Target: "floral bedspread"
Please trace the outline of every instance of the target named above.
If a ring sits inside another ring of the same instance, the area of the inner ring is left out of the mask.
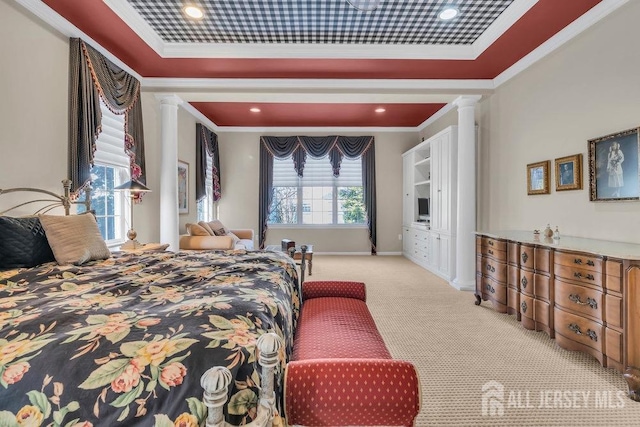
[[[201,374],[214,365],[228,366],[235,379],[226,411],[227,421],[237,425],[249,422],[255,415],[260,381],[255,352],[256,339],[265,332],[276,332],[286,343],[281,356],[283,367],[292,349],[294,331],[299,314],[300,296],[295,264],[281,253],[233,251],[221,252],[200,251],[187,253],[153,252],[142,254],[117,254],[110,259],[81,266],[60,266],[50,263],[31,269],[0,271],[0,426],[113,426],[118,425],[197,426],[206,419],[206,408],[202,402]]]

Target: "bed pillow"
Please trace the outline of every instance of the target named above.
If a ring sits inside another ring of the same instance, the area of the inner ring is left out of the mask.
[[[36,217],[14,218],[10,217],[0,217],[0,269],[31,267],[48,262],[54,261],[54,256],[48,242],[43,228],[39,219]]]
[[[187,233],[191,236],[209,236],[211,235],[205,228],[198,224],[191,223],[187,223],[186,226]]]
[[[230,229],[226,228],[219,220],[215,220],[207,223],[213,232],[216,236],[225,236],[230,234],[231,233]]]
[[[39,216],[41,222],[46,234],[47,239],[57,262],[61,265],[71,264],[80,265],[92,260],[98,260],[110,258],[111,254],[99,231],[94,215],[87,214],[85,215],[57,216],[43,215]]]
[[[197,223],[199,224],[198,225],[204,229],[210,236],[214,236],[215,234],[207,222],[201,221]]]

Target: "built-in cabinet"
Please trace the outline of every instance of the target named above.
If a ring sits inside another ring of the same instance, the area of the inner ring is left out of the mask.
[[[592,355],[604,366],[623,372],[629,386],[629,397],[640,401],[640,335],[636,328],[640,327],[640,245],[602,241],[591,239],[567,237],[558,240],[535,238],[531,232],[506,231],[491,233],[478,233],[476,240],[476,304],[489,300],[496,311],[514,314],[525,328],[545,332],[565,349],[581,351]]]
[[[403,252],[405,257],[448,280],[453,279],[455,272],[455,241],[457,174],[457,126],[451,126],[403,154]],[[429,198],[429,221],[419,221],[418,198]]]

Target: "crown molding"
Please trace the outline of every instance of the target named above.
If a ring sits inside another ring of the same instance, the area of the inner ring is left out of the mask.
[[[493,79],[494,88],[497,88],[529,67],[595,24],[605,17],[625,4],[630,0],[603,0],[579,18],[564,28],[556,34],[499,75]]]
[[[420,132],[435,122],[455,108],[454,104],[450,102],[435,113],[422,123],[416,127],[416,131]]]
[[[181,106],[184,110],[193,116],[196,120],[196,121],[201,123],[207,127],[212,131],[219,131],[222,129],[193,106],[187,102],[182,102]]]
[[[161,56],[162,56],[165,47],[165,43],[157,33],[142,17],[131,5],[128,1],[116,0],[102,0],[105,4],[119,16],[142,40]]]
[[[19,4],[41,20],[66,37],[80,38],[84,41],[89,44],[108,59],[119,67],[133,76],[142,83],[143,78],[126,64],[86,34],[80,30],[40,0],[14,0]]]
[[[501,13],[497,19],[476,39],[472,46],[474,51],[474,57],[471,59],[475,59],[479,56],[501,36],[516,22],[530,10],[540,0],[514,0],[509,7]]]
[[[417,132],[417,128],[413,127],[337,127],[333,126],[321,127],[245,127],[223,126],[217,126],[217,131],[222,132],[264,133],[289,132],[330,132],[333,134],[337,132],[360,132],[364,131],[369,132],[377,132],[381,133],[388,132],[409,132],[413,133]]]
[[[215,79],[193,78],[146,78],[142,80],[142,85],[145,90],[159,89],[168,90],[191,90],[195,89],[206,90],[233,90],[240,89],[244,91],[251,90],[347,90],[351,91],[358,90],[373,90],[377,92],[384,91],[405,91],[411,94],[421,90],[438,91],[462,91],[475,91],[490,92],[495,88],[492,79]]]

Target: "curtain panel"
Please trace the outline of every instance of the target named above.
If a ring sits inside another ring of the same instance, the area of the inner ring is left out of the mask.
[[[213,181],[213,200],[218,201],[221,197],[221,180],[219,151],[217,135],[202,124],[198,123],[196,125],[196,200],[200,200],[206,196],[206,183],[208,174],[211,173]],[[207,156],[212,157],[212,170],[207,172]]]
[[[144,152],[144,141],[140,92],[140,82],[132,76],[118,67],[97,51],[78,38],[70,38],[69,107],[69,176],[72,181],[72,191],[76,194],[90,182],[90,171],[92,167],[97,138],[101,130],[102,116],[100,106],[100,98],[113,113],[125,115],[124,130],[125,134],[124,149],[130,159],[131,178],[146,184]]]
[[[360,157],[362,162],[362,175],[364,202],[367,212],[367,223],[372,254],[376,253],[377,232],[376,221],[376,192],[374,136],[351,137],[343,136],[326,136],[322,137],[292,136],[284,137],[262,136],[260,146],[260,177],[259,200],[259,248],[264,249],[268,224],[269,211],[273,198],[273,157],[281,159],[292,156],[297,175],[303,177],[305,163],[308,154],[315,159],[328,156],[332,166],[334,176],[338,177],[340,172],[340,165],[343,158],[354,159]]]

